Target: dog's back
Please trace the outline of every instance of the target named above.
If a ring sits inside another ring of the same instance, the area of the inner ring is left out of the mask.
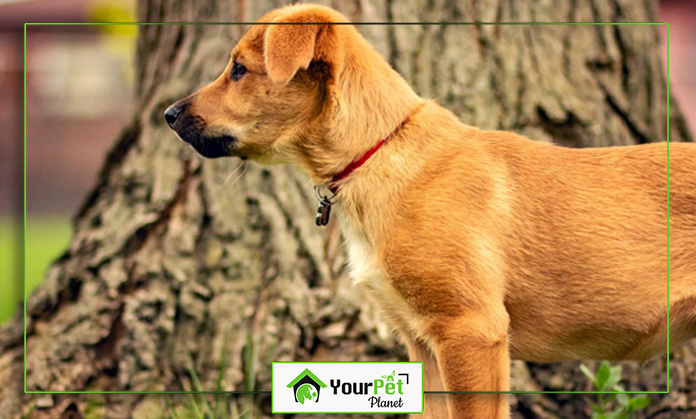
[[[554,360],[581,358],[618,359],[631,358],[646,359],[666,350],[667,274],[668,266],[667,143],[637,146],[571,149],[533,142],[509,133],[493,133],[484,137],[497,163],[506,167],[512,195],[510,229],[507,233],[508,309],[511,315],[511,350],[523,359]],[[696,301],[686,299],[696,294],[696,144],[670,144],[669,266],[671,307],[672,347],[696,335]],[[618,332],[606,322],[610,319],[623,327]]]

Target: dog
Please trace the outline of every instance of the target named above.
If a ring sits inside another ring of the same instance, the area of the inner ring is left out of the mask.
[[[669,343],[673,349],[696,335],[696,144],[669,144],[669,254],[668,258],[667,144],[575,149],[537,142],[511,132],[485,131],[461,123],[455,115],[432,101],[422,99],[338,11],[318,5],[292,5],[270,12],[251,27],[232,51],[230,62],[216,81],[167,108],[164,118],[178,136],[206,158],[239,157],[265,165],[290,164],[302,169],[316,185],[335,192],[333,199],[320,195],[319,224],[325,224],[332,204],[338,209],[339,225],[346,240],[353,280],[367,289],[407,345],[410,360],[423,363],[426,391],[509,391],[510,359],[545,362],[581,359],[646,360],[667,351],[667,271],[669,263]],[[508,418],[510,414],[506,394],[457,394],[426,404],[424,415],[441,418]]]

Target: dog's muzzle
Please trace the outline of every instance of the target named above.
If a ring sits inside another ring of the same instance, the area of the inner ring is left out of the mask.
[[[207,125],[204,119],[199,116],[191,114],[187,112],[188,104],[178,102],[166,109],[164,116],[167,123],[180,139],[192,146],[201,156],[208,158],[215,158],[231,156],[237,141],[235,137],[226,135],[211,137],[202,134]]]

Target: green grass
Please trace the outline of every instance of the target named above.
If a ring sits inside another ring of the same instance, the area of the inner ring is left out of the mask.
[[[169,395],[165,397],[166,404],[168,412],[164,416],[169,419],[254,419],[258,417],[254,404],[254,395],[234,395],[228,394],[224,395],[216,394],[213,399],[210,395],[200,394],[196,395],[189,395],[179,406],[175,406]],[[258,359],[254,341],[250,333],[244,350],[245,354],[244,360],[247,376],[245,382],[245,391],[254,391],[255,389],[257,363]],[[220,366],[219,366],[216,391],[220,392],[224,390],[223,380],[228,363],[227,340],[227,333],[226,331],[222,349]],[[192,357],[190,352],[187,356],[188,368],[193,391],[204,391]],[[236,397],[244,397],[243,404],[243,409],[240,413]]]
[[[27,268],[26,277],[28,294],[41,283],[48,267],[67,247],[71,233],[70,216],[43,216],[29,215],[27,221]],[[4,322],[14,315],[22,299],[22,271],[21,267],[22,249],[21,233],[23,228],[21,220],[2,218],[0,222],[0,323]]]

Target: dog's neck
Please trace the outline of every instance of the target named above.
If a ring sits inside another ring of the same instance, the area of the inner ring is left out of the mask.
[[[424,102],[401,77],[364,39],[356,49],[346,52],[362,56],[360,60],[346,60],[347,63],[371,62],[369,69],[358,68],[356,64],[346,65],[327,100],[331,101],[325,109],[325,122],[315,140],[312,150],[302,150],[300,165],[304,167],[313,181],[319,185],[329,185],[337,174],[341,173],[353,162],[363,157],[366,153],[403,123],[414,110],[419,108]]]

